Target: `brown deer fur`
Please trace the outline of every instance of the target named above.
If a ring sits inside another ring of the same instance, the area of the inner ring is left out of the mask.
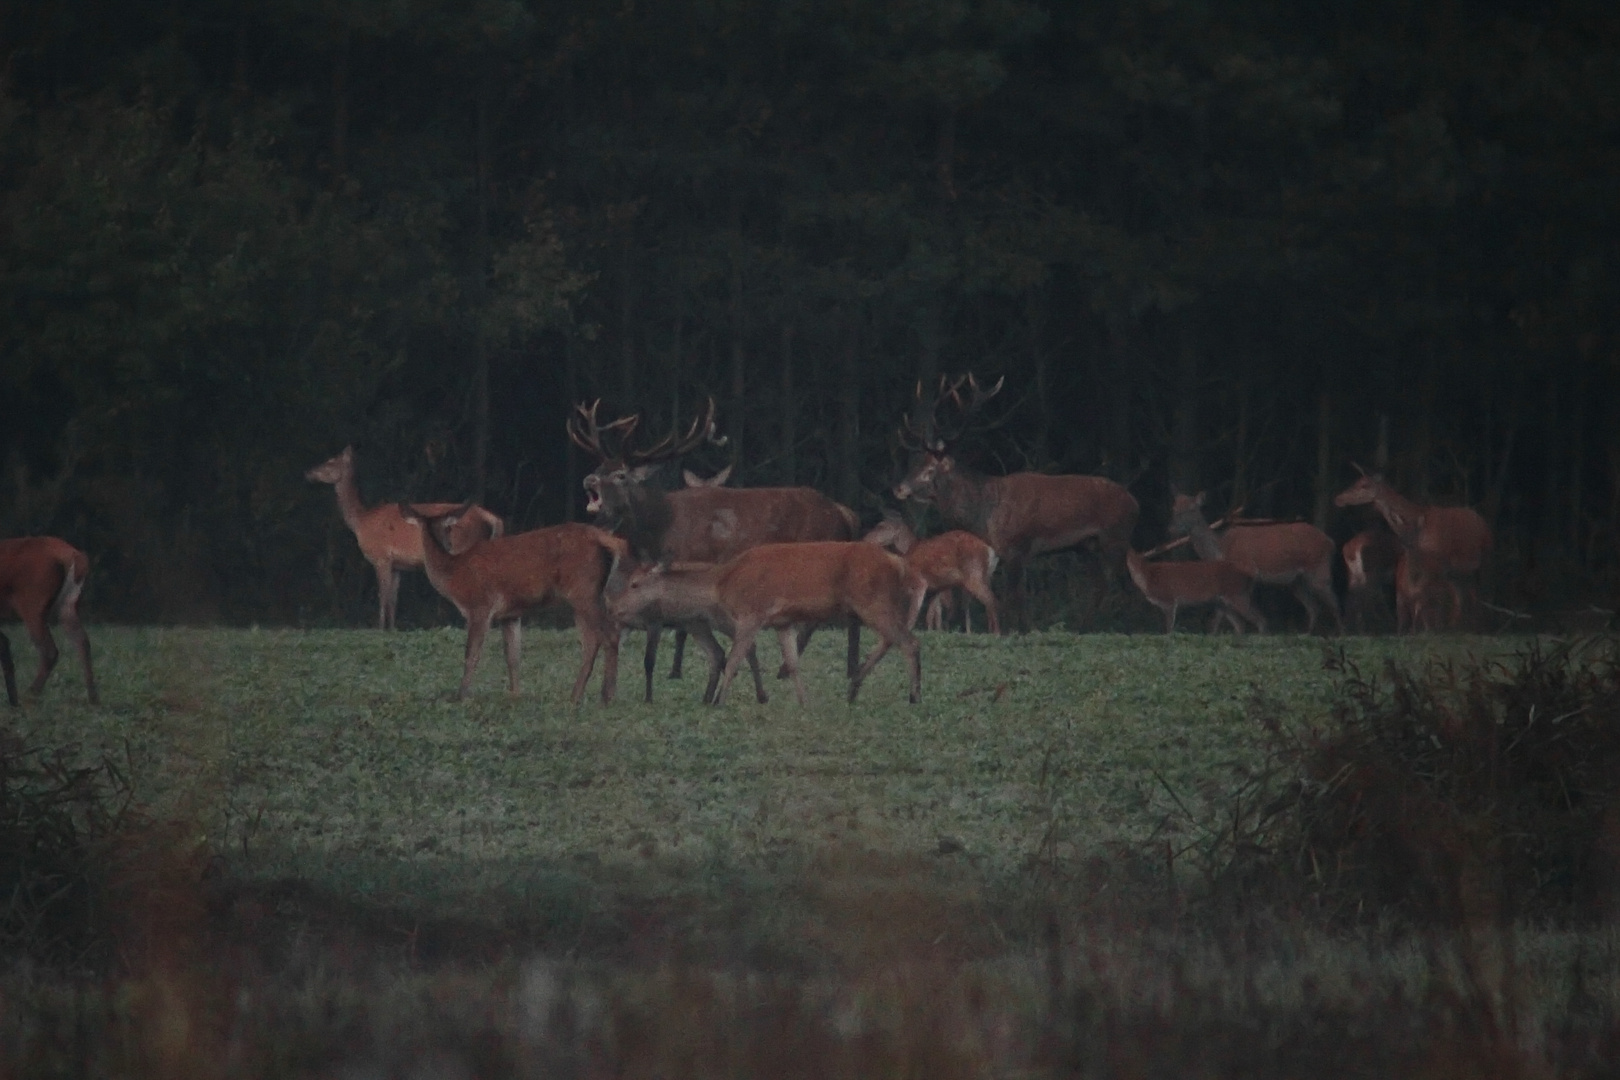
[[[777,629],[800,704],[806,700],[792,627],[856,620],[879,633],[881,641],[850,678],[849,700],[853,703],[866,676],[892,646],[898,646],[907,657],[910,675],[910,702],[919,702],[921,685],[919,644],[910,629],[926,587],[919,574],[907,568],[903,560],[873,544],[854,541],[758,545],[722,566],[715,583],[718,602],[737,630],[716,699],[722,701],[739,664],[763,628]]]
[[[887,516],[885,520],[865,535],[864,540],[894,550],[904,558],[908,566],[921,575],[929,592],[939,592],[929,610],[929,630],[940,629],[940,601],[949,595],[942,590],[961,589],[979,600],[985,607],[991,634],[1000,634],[997,606],[989,581],[999,561],[991,545],[964,530],[954,530],[920,541],[906,523],[896,516]],[[971,620],[964,605],[967,629],[971,633]]]
[[[510,693],[518,693],[522,615],[559,599],[572,607],[581,637],[582,662],[570,697],[575,705],[581,701],[599,650],[606,651],[601,694],[604,703],[613,701],[619,652],[618,632],[607,613],[601,596],[612,556],[622,549],[611,535],[584,524],[565,524],[487,540],[455,532],[469,506],[438,515],[425,514],[422,508],[400,504],[401,519],[425,532],[425,567],[432,586],[456,606],[468,623],[464,670],[457,697],[466,699],[488,630],[498,622],[503,631]]]
[[[1264,633],[1265,620],[1253,606],[1250,597],[1254,582],[1252,575],[1224,560],[1150,562],[1133,550],[1128,550],[1126,557],[1129,575],[1148,601],[1164,613],[1166,620],[1166,633],[1173,633],[1178,608],[1214,603],[1239,635],[1244,632],[1240,616]]]
[[[421,532],[403,520],[398,505],[389,503],[367,508],[361,502],[355,480],[354,450],[346,446],[339,454],[307,471],[305,479],[333,485],[343,520],[355,535],[365,559],[373,566],[378,585],[378,628],[395,629],[401,570],[419,569],[425,564]],[[504,522],[496,515],[475,505],[463,526],[487,537],[500,537],[504,530]],[[442,515],[459,508],[459,504],[447,503],[415,503],[425,515]]]
[[[60,656],[48,623],[55,617],[79,654],[90,704],[100,704],[93,672],[90,645],[78,615],[78,602],[90,568],[87,555],[55,536],[0,540],[0,615],[9,610],[21,619],[40,656],[40,667],[29,689],[30,695],[39,695]],[[13,659],[7,637],[0,632],[0,664],[10,705],[19,704]]]
[[[713,701],[725,657],[712,632],[716,630],[733,637],[736,629],[718,603],[715,587],[720,567],[709,564],[655,564],[631,566],[623,561],[616,562],[605,589],[608,612],[620,627],[645,629],[650,625],[671,624],[695,637],[710,659],[709,679],[703,695],[705,704]],[[756,653],[747,656],[759,703],[766,703],[769,699],[762,682]],[[648,651],[645,667],[645,701],[653,701],[654,653]]]

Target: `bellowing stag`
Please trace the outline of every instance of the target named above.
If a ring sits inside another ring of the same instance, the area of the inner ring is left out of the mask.
[[[1051,475],[1023,472],[992,478],[962,468],[952,452],[962,430],[945,435],[938,409],[949,400],[963,418],[970,417],[1001,389],[1001,381],[985,392],[971,374],[955,380],[941,379],[941,387],[921,431],[907,418],[901,432],[902,443],[919,455],[916,466],[893,490],[896,497],[934,503],[948,527],[968,531],[988,543],[1005,566],[1011,587],[1011,624],[1028,630],[1029,618],[1024,599],[1024,566],[1032,556],[1067,549],[1093,538],[1097,540],[1106,566],[1118,577],[1123,578],[1125,557],[1141,508],[1126,487],[1106,478],[1086,475]],[[964,386],[971,392],[970,401],[961,400]]]
[[[635,413],[603,426],[597,420],[598,403],[577,406],[567,425],[569,437],[581,448],[598,459],[599,464],[582,482],[587,494],[587,509],[601,526],[626,539],[631,559],[638,564],[665,562],[722,563],[761,544],[855,540],[859,523],[855,513],[809,487],[747,488],[700,486],[664,492],[646,483],[654,469],[709,442],[722,442],[716,437],[713,399],[683,433],[673,433],[646,449],[634,448],[634,434],[641,418]],[[654,671],[659,630],[656,624],[649,628],[645,663],[648,680]],[[847,667],[853,675],[859,658],[859,624],[850,625]],[[778,677],[789,677],[786,663]]]

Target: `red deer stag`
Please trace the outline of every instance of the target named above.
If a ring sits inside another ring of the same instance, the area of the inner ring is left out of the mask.
[[[908,659],[911,703],[919,703],[921,686],[919,643],[910,630],[926,588],[920,574],[906,566],[905,561],[873,544],[858,542],[809,542],[754,546],[720,568],[714,587],[718,604],[737,630],[715,701],[722,702],[742,658],[748,654],[760,629],[776,628],[800,705],[807,700],[799,669],[794,627],[843,622],[863,623],[879,633],[881,641],[850,678],[849,701],[853,703],[865,678],[892,646],[898,646]]]
[[[689,630],[709,657],[709,678],[702,701],[712,704],[726,655],[714,637],[713,630],[735,637],[735,628],[718,603],[715,587],[720,567],[710,564],[654,564],[631,566],[623,560],[616,562],[604,591],[609,613],[620,627],[647,629],[654,625],[673,625],[684,632]],[[763,686],[756,654],[751,650],[747,658],[755,685],[757,701],[764,704],[770,700]],[[647,668],[645,701],[653,701],[653,671]]]
[[[403,520],[398,506],[390,503],[368,508],[361,503],[355,479],[354,452],[352,445],[328,460],[308,470],[305,479],[333,485],[343,521],[355,535],[364,557],[373,567],[377,578],[379,597],[378,629],[394,629],[401,571],[424,567],[424,550],[420,531]],[[476,505],[470,513],[468,527],[490,537],[500,537],[504,530],[502,519]],[[424,514],[442,515],[458,508],[458,503],[423,503],[417,505]]]
[[[1466,577],[1467,595],[1477,604],[1477,586],[1474,579],[1494,545],[1491,530],[1477,511],[1464,507],[1440,507],[1416,503],[1398,494],[1380,475],[1367,473],[1356,466],[1362,474],[1356,482],[1334,497],[1335,506],[1373,505],[1382,515],[1407,552],[1416,552],[1420,559],[1398,578],[1398,595],[1403,576],[1410,587],[1419,577],[1444,579],[1453,604],[1447,624],[1455,627],[1461,620],[1464,612],[1464,592],[1457,579]]]
[[[981,539],[965,531],[954,530],[921,541],[897,514],[886,513],[882,522],[863,537],[865,541],[896,551],[910,567],[920,573],[929,592],[937,593],[928,608],[927,628],[938,631],[943,625],[942,609],[952,589],[964,590],[984,604],[991,634],[1000,634],[997,606],[990,585],[990,579],[999,561],[993,549]],[[971,633],[971,615],[963,604],[966,631]]]
[[[39,654],[40,667],[29,689],[30,696],[40,694],[60,655],[48,623],[53,618],[57,619],[78,652],[91,705],[100,704],[93,672],[90,645],[78,615],[78,602],[88,574],[89,560],[84,553],[56,537],[27,537],[0,541],[0,613],[10,610],[21,619]],[[0,632],[0,660],[9,704],[19,706],[14,664],[8,639]]]
[[[1246,525],[1234,522],[1217,537],[1204,517],[1204,496],[1200,492],[1197,496],[1174,495],[1169,532],[1188,536],[1201,560],[1224,559],[1252,576],[1257,584],[1287,586],[1308,613],[1307,634],[1314,631],[1320,609],[1329,613],[1339,633],[1344,629],[1332,583],[1333,539],[1316,527],[1304,522]]]
[[[1265,632],[1265,620],[1254,607],[1250,598],[1255,581],[1253,575],[1223,559],[1170,562],[1150,562],[1132,548],[1126,554],[1127,567],[1131,578],[1148,601],[1164,613],[1166,620],[1166,634],[1174,632],[1176,615],[1180,608],[1214,603],[1218,605],[1218,614],[1230,622],[1235,632],[1240,635],[1245,631],[1239,616],[1251,623],[1261,632]]]
[[[762,543],[856,540],[859,521],[854,512],[808,487],[757,488],[691,487],[665,492],[645,483],[658,465],[686,454],[706,442],[717,442],[712,398],[684,433],[674,433],[644,450],[632,448],[639,413],[624,417],[604,426],[597,421],[598,402],[588,407],[580,404],[566,426],[571,440],[601,463],[582,482],[587,494],[587,509],[602,527],[621,535],[629,544],[630,557],[637,563],[678,562],[721,563]],[[859,657],[859,625],[850,625],[847,668],[853,674]],[[650,627],[645,664],[650,672],[655,664],[659,629]],[[789,675],[785,663],[778,677]]]
[[[901,442],[921,457],[917,464],[893,490],[896,497],[934,503],[947,526],[971,532],[988,543],[1005,565],[1011,588],[1012,622],[1020,629],[1028,629],[1029,617],[1024,598],[1024,566],[1031,556],[1071,548],[1090,538],[1098,539],[1105,564],[1113,574],[1120,572],[1140,510],[1136,499],[1122,485],[1102,477],[1079,475],[1051,475],[1023,472],[1000,477],[986,477],[960,467],[952,453],[961,431],[942,437],[938,406],[949,399],[965,419],[1001,390],[1002,382],[984,392],[971,374],[954,381],[941,378],[941,388],[920,431],[907,419],[901,433]],[[960,394],[965,385],[972,397],[964,403]]]
[[[570,697],[575,706],[581,702],[599,651],[606,651],[601,694],[604,703],[613,701],[619,652],[618,632],[607,613],[601,596],[612,558],[623,549],[612,536],[585,524],[564,524],[487,540],[457,528],[474,509],[470,503],[441,514],[429,514],[424,507],[400,503],[400,518],[422,532],[426,573],[435,590],[455,605],[467,621],[464,671],[456,698],[467,699],[484,642],[492,624],[502,625],[510,693],[518,693],[521,650],[521,616],[557,599],[571,606],[581,637],[582,662]]]
[[[1363,530],[1345,542],[1341,550],[1347,573],[1346,609],[1352,623],[1358,630],[1365,632],[1374,621],[1387,620],[1389,610],[1385,589],[1396,580],[1396,573],[1403,551],[1399,540],[1388,528],[1381,524]]]

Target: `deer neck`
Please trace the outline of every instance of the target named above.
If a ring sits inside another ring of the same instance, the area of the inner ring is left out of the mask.
[[[362,504],[355,479],[352,472],[344,472],[334,485],[334,489],[342,518],[351,529],[357,532],[366,509]]]
[[[1374,504],[1399,539],[1405,544],[1411,544],[1420,530],[1424,507],[1400,495],[1388,488],[1383,488],[1375,498]]]
[[[1189,521],[1188,537],[1201,560],[1216,560],[1224,557],[1222,546],[1209,524],[1200,513],[1195,521]]]
[[[994,479],[955,469],[938,476],[935,481],[935,503],[945,523],[952,528],[962,529],[982,538],[988,538],[990,520],[999,499],[999,488]]]
[[[637,484],[626,489],[625,509],[620,521],[614,524],[614,530],[626,539],[634,556],[640,561],[655,561],[669,554],[662,549],[670,529],[674,512],[669,494]]]
[[[445,548],[431,523],[423,521],[417,526],[421,534],[424,563],[424,571],[435,588],[442,592],[439,586],[448,580],[454,569],[456,557]]]

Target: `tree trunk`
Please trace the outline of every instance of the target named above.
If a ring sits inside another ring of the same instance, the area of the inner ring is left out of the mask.
[[[1317,473],[1313,521],[1317,528],[1326,530],[1328,522],[1334,486],[1331,453],[1331,394],[1325,390],[1319,393],[1317,427]]]
[[[1115,311],[1108,316],[1108,349],[1110,376],[1108,380],[1111,418],[1111,442],[1106,455],[1112,464],[1109,471],[1116,480],[1127,475],[1134,452],[1132,414],[1132,401],[1135,366],[1130,355],[1132,320],[1126,314]]]
[[[838,488],[840,501],[858,510],[860,487],[859,471],[860,449],[860,319],[858,313],[852,312],[848,316],[845,332],[844,372],[839,389],[840,418],[839,423],[839,469]]]
[[[351,34],[345,31],[335,50],[332,75],[332,93],[331,166],[330,185],[332,192],[340,191],[347,172],[347,158],[349,111],[348,104],[348,75]]]
[[[1170,481],[1175,493],[1191,494],[1201,490],[1197,460],[1198,448],[1197,440],[1199,376],[1198,353],[1193,327],[1189,319],[1183,322],[1176,383],[1176,400],[1170,467]]]
[[[1050,462],[1050,437],[1052,417],[1050,389],[1049,358],[1045,347],[1046,291],[1038,289],[1033,292],[1026,306],[1026,323],[1030,339],[1031,356],[1034,368],[1037,420],[1033,451],[1035,467],[1043,467]]]
[[[635,375],[634,322],[633,237],[633,222],[627,221],[621,243],[620,293],[619,297],[620,391],[625,409],[635,411],[639,409]]]
[[[734,253],[731,265],[729,311],[731,335],[730,346],[730,397],[732,404],[729,432],[731,447],[731,461],[738,473],[742,472],[747,428],[746,375],[746,359],[742,270],[739,256]]]
[[[472,375],[472,401],[474,453],[472,497],[481,503],[485,498],[490,434],[490,382],[488,349],[482,327],[482,317],[487,307],[489,255],[490,113],[490,79],[486,66],[478,77],[476,116],[476,197],[477,219],[470,296],[472,325],[474,337],[474,369]]]
[[[793,364],[793,351],[796,325],[790,321],[783,325],[781,338],[780,405],[780,454],[783,483],[790,486],[796,483],[796,429],[797,407],[794,391]]]

